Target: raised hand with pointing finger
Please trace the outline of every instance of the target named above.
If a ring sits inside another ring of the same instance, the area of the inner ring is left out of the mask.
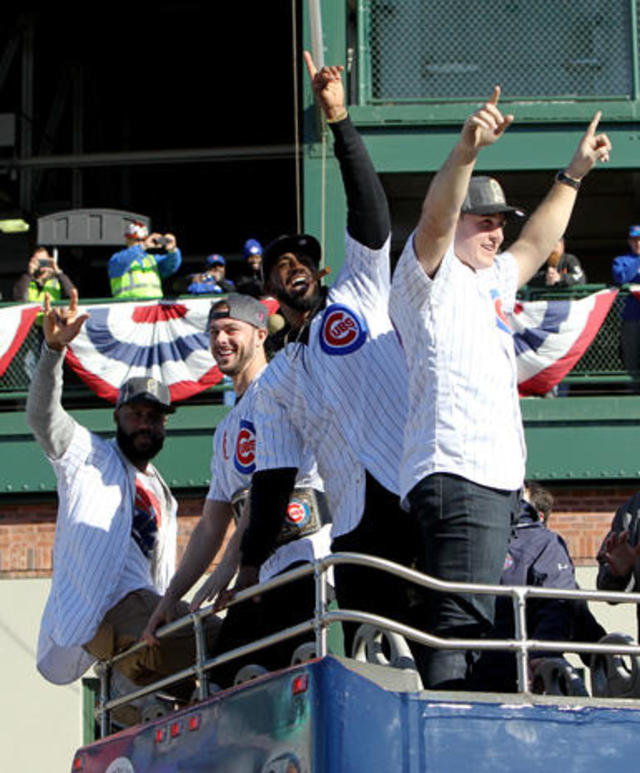
[[[498,106],[501,90],[500,85],[495,85],[491,98],[482,107],[477,110],[465,121],[462,132],[461,141],[469,150],[476,152],[483,147],[493,144],[513,122],[514,118],[512,114],[503,115]]]
[[[346,115],[344,88],[342,81],[343,66],[325,66],[317,70],[310,53],[305,50],[304,59],[315,95],[328,121],[335,121],[343,119]]]
[[[597,111],[582,138],[566,170],[566,174],[572,179],[579,181],[595,166],[596,162],[608,162],[610,157],[611,143],[606,133],[595,134],[602,115],[602,111]]]

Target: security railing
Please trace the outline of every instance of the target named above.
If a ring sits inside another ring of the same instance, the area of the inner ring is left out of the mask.
[[[118,662],[147,646],[141,642],[100,665],[100,695],[96,715],[99,719],[101,736],[108,734],[110,712],[119,707],[164,689],[177,682],[194,677],[198,680],[198,699],[203,700],[210,695],[209,673],[217,666],[308,632],[314,636],[313,657],[321,658],[328,654],[328,628],[332,623],[348,622],[373,625],[377,628],[433,648],[514,652],[517,665],[517,684],[519,693],[529,693],[531,688],[528,667],[529,652],[539,650],[550,652],[621,656],[640,656],[640,645],[621,642],[603,643],[564,641],[547,641],[527,638],[526,605],[529,599],[562,599],[634,604],[640,603],[640,593],[610,592],[460,583],[439,580],[381,558],[354,553],[337,553],[286,572],[264,583],[238,593],[228,606],[239,603],[306,576],[313,575],[315,580],[315,609],[313,618],[264,638],[210,658],[206,650],[203,621],[213,613],[213,607],[209,606],[164,626],[155,633],[160,638],[187,626],[193,625],[196,644],[196,661],[194,665],[156,682],[115,698],[109,698],[110,672]],[[515,634],[514,639],[444,639],[400,622],[374,614],[348,609],[328,610],[329,586],[328,573],[333,566],[347,565],[372,568],[386,572],[419,587],[439,592],[492,595],[510,597],[514,606]]]

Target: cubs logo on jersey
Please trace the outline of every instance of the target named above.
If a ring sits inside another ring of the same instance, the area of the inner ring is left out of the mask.
[[[499,292],[493,288],[490,292],[494,304],[494,308],[496,316],[496,323],[499,329],[511,336],[513,332],[505,313],[502,308],[501,298]]]
[[[292,498],[288,504],[286,516],[287,522],[299,528],[303,527],[310,521],[311,513],[308,503],[297,499]]]
[[[249,475],[253,474],[255,467],[255,455],[256,441],[255,428],[252,422],[247,420],[241,419],[239,423],[239,428],[236,440],[236,444],[234,458],[234,464],[237,470],[242,474]]]
[[[342,355],[351,353],[357,350],[365,343],[368,331],[365,321],[358,316],[352,309],[340,304],[332,304],[324,311],[320,331],[320,342],[322,350],[329,355]]]

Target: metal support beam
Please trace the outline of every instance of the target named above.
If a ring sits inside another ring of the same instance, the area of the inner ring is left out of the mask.
[[[24,29],[22,39],[23,44],[22,51],[21,113],[20,118],[20,140],[19,155],[22,160],[28,160],[33,152],[34,89],[34,18],[30,17]],[[32,174],[30,170],[26,170],[20,177],[20,208],[25,212],[31,212],[33,195],[32,182]]]

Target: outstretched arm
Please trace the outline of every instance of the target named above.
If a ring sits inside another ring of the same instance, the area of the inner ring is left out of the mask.
[[[606,134],[596,134],[602,111],[598,111],[590,123],[565,171],[566,176],[576,185],[556,181],[543,201],[536,209],[523,228],[520,236],[510,250],[518,262],[519,276],[519,286],[523,285],[536,273],[566,229],[577,197],[577,189],[581,181],[595,165],[597,161],[605,162],[609,160],[611,144]]]
[[[206,499],[201,518],[193,532],[179,566],[169,585],[165,594],[150,618],[144,631],[142,637],[148,644],[158,644],[155,632],[157,628],[175,618],[177,601],[193,586],[206,570],[220,549],[232,518],[232,509],[230,503],[214,500]]]
[[[493,144],[513,122],[513,115],[503,115],[499,109],[500,87],[496,86],[490,99],[465,121],[459,141],[432,181],[425,199],[414,239],[415,253],[428,276],[435,274],[449,246],[453,241],[460,212],[479,151],[484,147]]]
[[[334,136],[334,151],[339,162],[347,201],[348,212],[347,227],[351,236],[363,245],[372,249],[380,249],[388,237],[391,229],[387,200],[381,183],[361,137],[351,122],[346,109],[342,79],[343,66],[325,66],[318,71],[309,52],[305,51],[304,56],[314,93]]]
[[[63,382],[62,377],[62,366],[66,345],[74,339],[88,315],[78,313],[78,294],[74,287],[70,295],[70,303],[68,308],[52,308],[48,294],[45,295],[43,326],[45,341],[39,362],[30,385],[26,408],[26,417],[28,425],[45,452],[52,459],[60,458],[67,449],[72,439],[74,424],[73,420],[62,407],[61,400]]]

